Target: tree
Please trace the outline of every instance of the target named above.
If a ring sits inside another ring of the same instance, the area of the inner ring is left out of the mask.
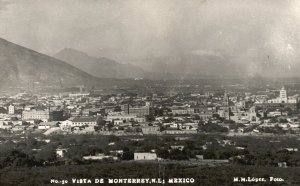
[[[1,163],[3,167],[10,166],[27,166],[29,167],[41,165],[41,163],[37,161],[36,160],[33,156],[30,156],[20,151],[16,150],[12,150],[10,154],[4,159],[2,163]]]
[[[131,151],[130,151],[128,147],[125,147],[123,150],[122,160],[133,160],[134,158],[134,153]]]

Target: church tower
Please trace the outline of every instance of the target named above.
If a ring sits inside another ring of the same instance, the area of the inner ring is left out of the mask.
[[[279,98],[281,103],[287,103],[288,102],[287,98],[288,100],[287,96],[287,92],[285,88],[286,87],[282,87],[280,91],[280,93]]]
[[[229,97],[226,91],[225,91],[223,100],[224,102],[224,104],[226,108],[228,116],[229,121],[231,118],[230,116],[231,110],[229,103]]]

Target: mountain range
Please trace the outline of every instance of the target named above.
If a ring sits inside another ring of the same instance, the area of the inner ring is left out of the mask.
[[[111,59],[91,56],[83,52],[68,48],[61,51],[52,57],[32,50],[0,38],[0,89],[11,86],[26,86],[31,83],[36,83],[44,85],[58,85],[66,87],[73,86],[82,85],[100,87],[111,87],[116,85],[129,86],[139,83],[133,79],[140,78],[156,80],[169,79],[230,79],[261,77],[262,78],[274,78],[299,77],[300,66],[296,63],[287,65],[272,62],[271,59],[260,65],[250,66],[253,64],[233,63],[225,57],[207,55],[195,56],[191,55],[161,59],[152,59],[139,63],[140,66],[136,65],[119,63]]]
[[[27,86],[31,83],[37,83],[43,85],[49,85],[74,86],[81,85],[103,87],[118,85],[125,85],[129,82],[123,79],[122,81],[115,79],[101,79],[91,75],[65,62],[47,55],[42,54],[27,48],[10,42],[6,40],[0,38],[0,88],[23,86]]]
[[[133,78],[143,78],[148,77],[152,74],[139,67],[131,64],[122,64],[110,59],[104,57],[100,58],[93,57],[83,52],[73,49],[69,48],[65,48],[56,54],[54,57],[63,61],[77,68],[82,70],[87,73],[100,78],[116,78],[120,79]]]
[[[214,56],[185,56],[162,59],[152,59],[141,65],[142,61],[135,65],[129,64],[123,64],[107,58],[99,58],[90,56],[84,52],[69,48],[66,48],[54,55],[54,57],[88,73],[96,77],[103,78],[116,78],[120,79],[129,78],[142,78],[155,80],[166,79],[186,79],[209,78],[225,78],[223,77],[231,78],[236,77],[238,73],[238,69],[233,69],[229,62]]]

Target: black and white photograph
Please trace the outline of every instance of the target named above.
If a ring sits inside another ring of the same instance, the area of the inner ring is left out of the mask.
[[[0,0],[0,186],[98,186],[144,186],[242,186],[246,185],[279,186],[300,186],[300,0]]]

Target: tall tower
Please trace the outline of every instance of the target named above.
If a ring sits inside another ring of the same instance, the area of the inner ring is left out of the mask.
[[[228,119],[230,120],[231,119],[230,115],[231,111],[229,103],[229,97],[226,91],[225,91],[224,95],[224,99],[225,107],[227,107],[228,115]]]
[[[282,87],[280,91],[280,96],[279,96],[281,104],[282,103],[287,103],[288,99],[287,101],[287,93],[285,87]]]
[[[15,114],[15,107],[13,105],[9,105],[8,108],[8,114],[12,115]]]

